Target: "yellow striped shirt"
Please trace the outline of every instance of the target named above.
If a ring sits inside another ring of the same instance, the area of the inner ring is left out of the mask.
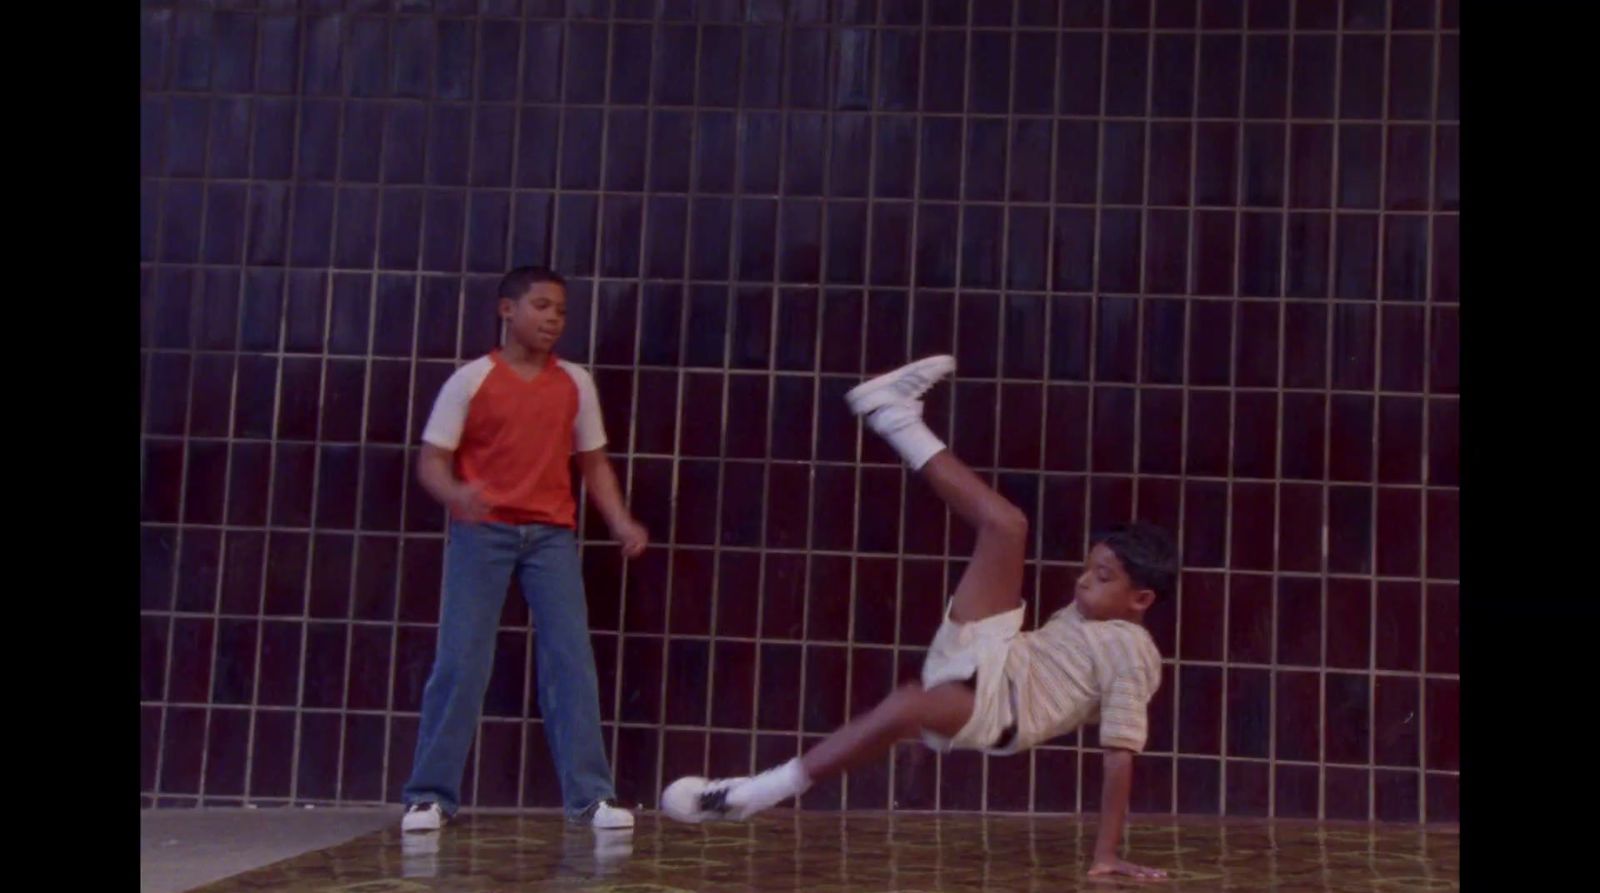
[[[1148,632],[1141,625],[1124,621],[1088,621],[1074,603],[1054,613],[1044,625],[1013,640],[1006,656],[1005,673],[1014,688],[1016,735],[1004,750],[1014,753],[1066,733],[1088,722],[1100,722],[1100,746],[1142,751],[1148,734],[1147,705],[1161,682],[1161,656]]]

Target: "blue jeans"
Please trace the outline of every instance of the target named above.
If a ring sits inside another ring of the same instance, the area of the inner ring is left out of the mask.
[[[575,818],[597,801],[615,796],[601,731],[597,679],[587,620],[587,608],[576,539],[572,529],[545,525],[469,524],[452,521],[445,551],[445,574],[435,662],[424,691],[412,773],[403,791],[406,804],[434,802],[448,815],[459,809],[461,780],[489,682],[498,625],[511,576],[517,574],[533,615],[536,638],[538,700],[567,815]]]

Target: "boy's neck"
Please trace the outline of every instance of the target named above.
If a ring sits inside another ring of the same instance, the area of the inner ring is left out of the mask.
[[[537,351],[529,348],[514,339],[508,339],[501,347],[501,356],[505,361],[514,365],[536,368],[540,368],[546,364],[550,356],[550,351]]]
[[[1122,614],[1096,618],[1091,618],[1075,600],[1072,604],[1083,618],[1092,622],[1121,621],[1137,625],[1143,626],[1145,613],[1135,610],[1130,610]]]
[[[1142,626],[1144,621],[1145,612],[1134,608],[1127,608],[1119,614],[1104,618],[1108,620],[1116,620]]]

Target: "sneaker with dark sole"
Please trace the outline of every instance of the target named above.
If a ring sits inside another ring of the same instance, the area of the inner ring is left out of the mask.
[[[694,823],[718,820],[741,820],[746,817],[737,806],[728,802],[728,793],[750,779],[744,777],[717,779],[709,779],[697,776],[689,776],[678,779],[663,790],[660,803],[662,810],[667,816],[681,822]]]
[[[448,820],[437,803],[415,803],[408,808],[402,820],[402,831],[407,832],[431,832],[439,830],[444,823]]]
[[[586,824],[598,831],[612,831],[633,829],[635,822],[632,812],[617,805],[611,798],[597,801],[581,814],[569,820],[575,824]]]

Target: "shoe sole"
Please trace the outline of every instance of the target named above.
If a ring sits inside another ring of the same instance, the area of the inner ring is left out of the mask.
[[[443,815],[439,816],[437,820],[422,824],[412,824],[410,820],[411,814],[408,814],[402,818],[402,831],[408,833],[423,833],[436,831],[440,829],[447,820]]]
[[[852,412],[857,415],[862,415],[901,398],[888,387],[903,376],[914,371],[924,371],[928,373],[938,373],[932,377],[942,378],[955,370],[955,358],[949,355],[937,355],[923,358],[876,377],[856,386],[846,393],[845,398]],[[878,396],[886,392],[893,396],[884,399]]]

